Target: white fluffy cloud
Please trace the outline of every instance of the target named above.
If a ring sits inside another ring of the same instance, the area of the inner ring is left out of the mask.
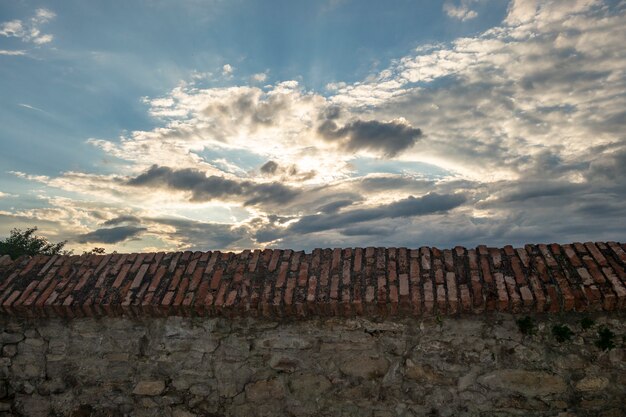
[[[444,3],[443,9],[449,17],[457,19],[463,21],[470,20],[475,18],[479,15],[476,11],[471,9],[471,4],[474,0],[462,0],[460,4],[456,5],[450,2]]]
[[[1,23],[0,26],[0,36],[21,38],[20,39],[25,42],[30,42],[39,45],[51,42],[53,39],[53,35],[41,33],[40,26],[46,23],[57,16],[55,13],[45,8],[40,8],[35,11],[35,15],[27,21],[17,20],[13,20]],[[12,54],[16,56],[20,54]]]

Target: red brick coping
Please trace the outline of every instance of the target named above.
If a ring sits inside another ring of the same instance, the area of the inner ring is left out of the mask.
[[[164,316],[168,315],[297,317],[320,316],[454,315],[490,311],[513,312],[607,311],[626,310],[626,245],[613,242],[527,245],[519,250],[507,245],[502,249],[480,246],[476,249],[455,248],[451,250],[423,247],[418,249],[396,248],[317,249],[310,253],[287,250],[246,250],[240,253],[195,252],[23,257],[13,262],[6,256],[0,258],[0,305],[2,314],[38,317],[56,316],[69,317],[96,316]]]

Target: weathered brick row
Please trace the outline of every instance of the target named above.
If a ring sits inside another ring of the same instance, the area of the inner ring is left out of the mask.
[[[420,255],[419,250],[415,249],[409,251],[409,285],[410,307],[406,314],[420,315],[422,312],[422,298],[423,300],[421,284]]]
[[[626,309],[626,253],[620,243],[576,242],[563,245],[527,245],[521,250],[506,245],[503,249],[480,247],[468,250],[459,246],[449,250],[423,247],[419,249],[394,248],[318,249],[309,254],[287,250],[247,250],[240,253],[202,252],[91,255],[22,257],[0,271],[0,306],[2,313],[29,316],[59,316],[69,318],[106,315],[226,315],[264,314],[269,317],[331,315],[423,315],[432,314],[453,315],[495,310],[517,313],[522,311],[549,312],[576,310],[587,311]]]
[[[271,302],[272,306],[273,313],[278,316],[282,316],[283,312],[283,294],[286,284],[288,276],[290,264],[290,259],[292,255],[292,251],[285,250],[279,266],[277,278],[275,283],[274,290],[273,301]]]
[[[373,247],[367,247],[365,250],[365,278],[366,284],[364,298],[364,309],[366,314],[375,314],[376,309],[375,304],[377,283],[376,272],[376,262],[375,253],[376,249]]]
[[[447,311],[452,315],[456,315],[458,311],[458,307],[459,301],[457,291],[457,287],[456,276],[455,272],[446,272],[446,280],[447,302]]]
[[[617,297],[610,283],[605,276],[602,270],[603,266],[608,266],[606,259],[599,250],[595,244],[591,242],[586,242],[583,247],[587,254],[582,257],[584,263],[598,288],[601,295],[602,308],[607,311],[610,311],[614,309],[617,303]]]
[[[352,299],[351,294],[352,272],[351,274],[352,266],[352,260],[353,252],[351,248],[347,248],[343,250],[342,262],[341,283],[341,312],[345,317],[349,317],[354,314],[351,303]]]
[[[253,316],[256,316],[260,314],[262,309],[261,304],[264,289],[264,285],[267,281],[266,270],[272,256],[273,256],[273,252],[269,249],[265,249],[260,256],[258,262],[251,280],[250,307],[250,311]],[[207,297],[208,298],[210,296],[210,292]]]
[[[485,309],[488,311],[495,311],[500,301],[497,290],[490,263],[490,256],[488,248],[482,244],[477,249],[479,256],[480,273],[481,273],[483,281],[483,291],[485,302]]]
[[[498,299],[497,303],[497,307],[498,311],[508,311],[509,307],[509,297],[505,280],[503,273],[498,272],[494,274],[494,278],[495,282]]]
[[[380,315],[387,315],[388,291],[386,257],[386,248],[382,247],[378,247],[376,250],[376,267],[375,271],[376,279],[376,309]]]
[[[618,255],[608,245],[604,247],[603,252],[605,252],[606,258],[610,266],[615,272],[620,279],[622,284],[626,286],[626,264],[623,263]]]
[[[366,288],[367,284],[364,272],[363,262],[364,260],[364,248],[356,248],[354,252],[354,260],[352,270],[352,306],[356,315],[362,315],[364,311],[363,308],[363,303],[364,289]]]
[[[320,269],[322,261],[322,249],[315,249],[312,254],[311,264],[308,277],[308,281],[306,294],[307,314],[313,315],[317,313],[317,306],[316,302],[318,298],[318,292],[319,278],[321,275]]]
[[[261,255],[261,251],[257,249],[252,252],[248,262],[247,269],[244,270],[244,275],[242,284],[241,295],[241,308],[244,313],[250,311],[250,296],[252,289],[252,278],[254,273],[257,267],[259,259]],[[206,293],[203,289],[202,294]]]
[[[300,266],[301,259],[303,256],[303,252],[297,251],[299,252],[294,252],[291,258],[287,281],[285,287],[283,297],[284,314],[289,316],[294,315],[295,311],[294,299],[298,276],[297,272]]]
[[[300,263],[295,280],[296,280],[293,299],[294,307],[296,312],[299,317],[303,317],[307,315],[306,303],[307,293],[307,285],[309,278],[309,268],[312,258],[312,254],[306,254],[302,253],[300,260]]]
[[[459,246],[455,246],[453,254],[454,264],[454,271],[456,275],[459,285],[468,284],[469,282],[469,275],[467,272],[468,265],[468,261],[466,252],[465,248]]]
[[[582,266],[582,262],[576,254],[571,245],[565,245],[561,246],[557,244],[551,244],[550,248],[556,259],[563,274],[569,285],[574,297],[574,309],[577,311],[588,311],[590,302],[587,300],[584,285],[580,276],[576,270],[575,266]]]
[[[427,315],[433,314],[435,309],[435,293],[436,287],[433,280],[432,261],[431,252],[428,247],[421,247],[419,250],[420,253],[422,282],[422,291],[424,299],[424,313]]]
[[[470,277],[470,282],[472,306],[472,310],[477,313],[484,311],[485,307],[485,297],[483,293],[483,284],[481,280],[477,254],[475,250],[471,249],[467,251],[467,259]]]
[[[556,284],[555,288],[560,297],[561,309],[564,311],[570,311],[574,309],[575,303],[575,297],[566,278],[561,270],[557,261],[547,245],[542,244],[538,245],[539,251],[543,258],[553,279]]]

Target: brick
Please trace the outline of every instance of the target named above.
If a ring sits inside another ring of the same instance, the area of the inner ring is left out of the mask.
[[[252,256],[248,265],[248,272],[255,272],[256,269],[258,264],[261,253],[261,251],[257,249],[252,252]]]
[[[445,271],[448,272],[453,272],[455,268],[454,269],[454,264],[453,255],[451,250],[444,250],[443,253],[444,257],[444,261]]]
[[[471,271],[471,292],[472,296],[471,297],[473,301],[472,306],[474,311],[477,312],[484,310],[484,299],[482,291],[482,285],[478,271]]]
[[[494,248],[490,248],[489,250],[489,254],[490,254],[494,269],[498,270],[502,268],[502,259],[501,254],[499,249]]]
[[[472,311],[472,302],[469,289],[467,285],[462,283],[459,287],[461,306],[462,310],[464,313],[468,313]]]
[[[161,266],[156,272],[156,273],[153,277],[148,288],[148,292],[152,292],[156,291],[167,270],[166,266]]]
[[[457,288],[456,277],[454,272],[446,272],[446,282],[448,306],[448,311],[451,315],[455,315],[458,311],[458,305],[459,299],[457,293]]]
[[[585,246],[589,251],[598,264],[602,267],[607,267],[608,263],[606,259],[603,254],[602,254],[594,242],[587,242],[586,241]]]
[[[538,245],[539,250],[543,256],[546,263],[548,267],[552,268],[556,268],[559,266],[558,265],[553,255],[545,244],[542,244]]]
[[[522,269],[522,265],[520,260],[516,257],[513,257],[509,259],[511,268],[513,272],[515,280],[517,285],[522,285],[526,284],[526,280],[524,272]]]
[[[562,246],[564,252],[566,256],[574,267],[581,267],[582,263],[580,259],[577,255],[574,249],[571,245],[566,244]]]
[[[352,279],[351,274],[351,270],[352,264],[351,266],[352,256],[352,250],[348,248],[349,249],[344,249],[343,254],[342,277],[342,286],[349,287]]]
[[[397,270],[398,274],[406,274],[409,272],[408,249],[406,248],[399,248],[398,251],[397,264],[398,262],[398,268]]]
[[[330,313],[334,315],[338,315],[339,313],[338,307],[339,297],[339,275],[335,274],[331,277],[330,294],[329,303],[330,309]]]
[[[405,273],[399,275],[399,293],[400,301],[403,303],[408,305],[409,301],[409,275]]]
[[[39,271],[37,275],[39,276],[43,276],[50,267],[56,262],[59,257],[58,255],[53,255],[55,256],[52,256],[42,269]]]
[[[508,275],[507,274],[504,278],[508,293],[509,297],[511,312],[518,313],[522,311],[522,304],[520,296],[517,291],[517,286],[514,278]]]
[[[420,248],[421,260],[421,268],[426,271],[430,270],[431,268],[431,258],[429,249],[425,247],[421,247],[423,248]]]
[[[42,257],[39,255],[37,255],[32,258],[31,259],[24,268],[20,271],[19,276],[24,276],[28,274],[39,261]]]
[[[377,286],[377,301],[379,305],[385,305],[387,302],[387,290],[388,290],[386,277],[383,273],[382,275],[378,275],[377,280],[378,285]]]
[[[531,308],[533,304],[533,296],[531,291],[529,287],[527,286],[520,286],[519,290],[523,305],[525,307],[526,311],[530,310],[530,306]]]
[[[446,294],[445,287],[443,284],[437,284],[436,287],[437,309],[438,312],[442,314],[446,314],[447,310]]]
[[[525,269],[530,267],[530,260],[528,254],[524,249],[519,248],[515,250]]]
[[[507,292],[507,288],[503,274],[498,272],[494,274],[495,281],[497,294],[497,307],[498,311],[507,311],[509,306],[509,296]]]
[[[120,287],[123,282],[126,278],[131,266],[130,264],[125,264],[121,269],[116,279],[113,284],[113,287],[116,288]]]
[[[602,270],[617,297],[617,304],[616,308],[620,310],[625,309],[626,305],[626,289],[622,283],[615,274],[611,268],[605,267]]]
[[[335,273],[339,272],[340,267],[341,263],[341,256],[342,252],[341,248],[334,248],[332,252],[332,257],[330,273]]]
[[[536,302],[535,307],[535,311],[539,312],[543,312],[545,310],[546,302],[546,298],[543,291],[541,284],[537,276],[533,274],[531,274],[528,279]]]
[[[292,272],[296,272],[298,269],[300,261],[301,255],[302,257],[303,252],[295,252],[292,257],[291,261],[291,265],[290,269]]]
[[[282,251],[278,250],[273,250],[272,255],[270,263],[268,267],[268,272],[272,272],[275,270],[278,265]]]
[[[390,311],[392,315],[397,315],[398,313],[399,300],[398,293],[398,289],[396,285],[391,285],[390,284],[389,289]]]
[[[444,282],[444,273],[443,264],[440,258],[436,257],[433,253],[433,264],[435,283],[438,284],[443,284]]]
[[[147,271],[150,265],[148,264],[143,264],[139,269],[131,285],[131,289],[139,288]]]
[[[353,270],[356,274],[357,273],[361,272],[362,264],[363,249],[361,248],[355,248],[354,265]]]
[[[411,311],[413,315],[417,315],[421,314],[422,307],[421,304],[420,271],[419,254],[419,250],[410,250],[409,277],[410,284],[409,289],[410,293]]]

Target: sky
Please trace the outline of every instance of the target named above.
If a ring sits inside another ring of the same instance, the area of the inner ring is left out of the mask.
[[[38,233],[79,253],[101,246],[107,251],[234,250],[269,247],[311,251],[315,247],[442,247],[610,240],[626,241],[626,0],[445,0],[316,0],[194,0],[60,1],[0,0],[0,239],[16,228],[38,227]]]

